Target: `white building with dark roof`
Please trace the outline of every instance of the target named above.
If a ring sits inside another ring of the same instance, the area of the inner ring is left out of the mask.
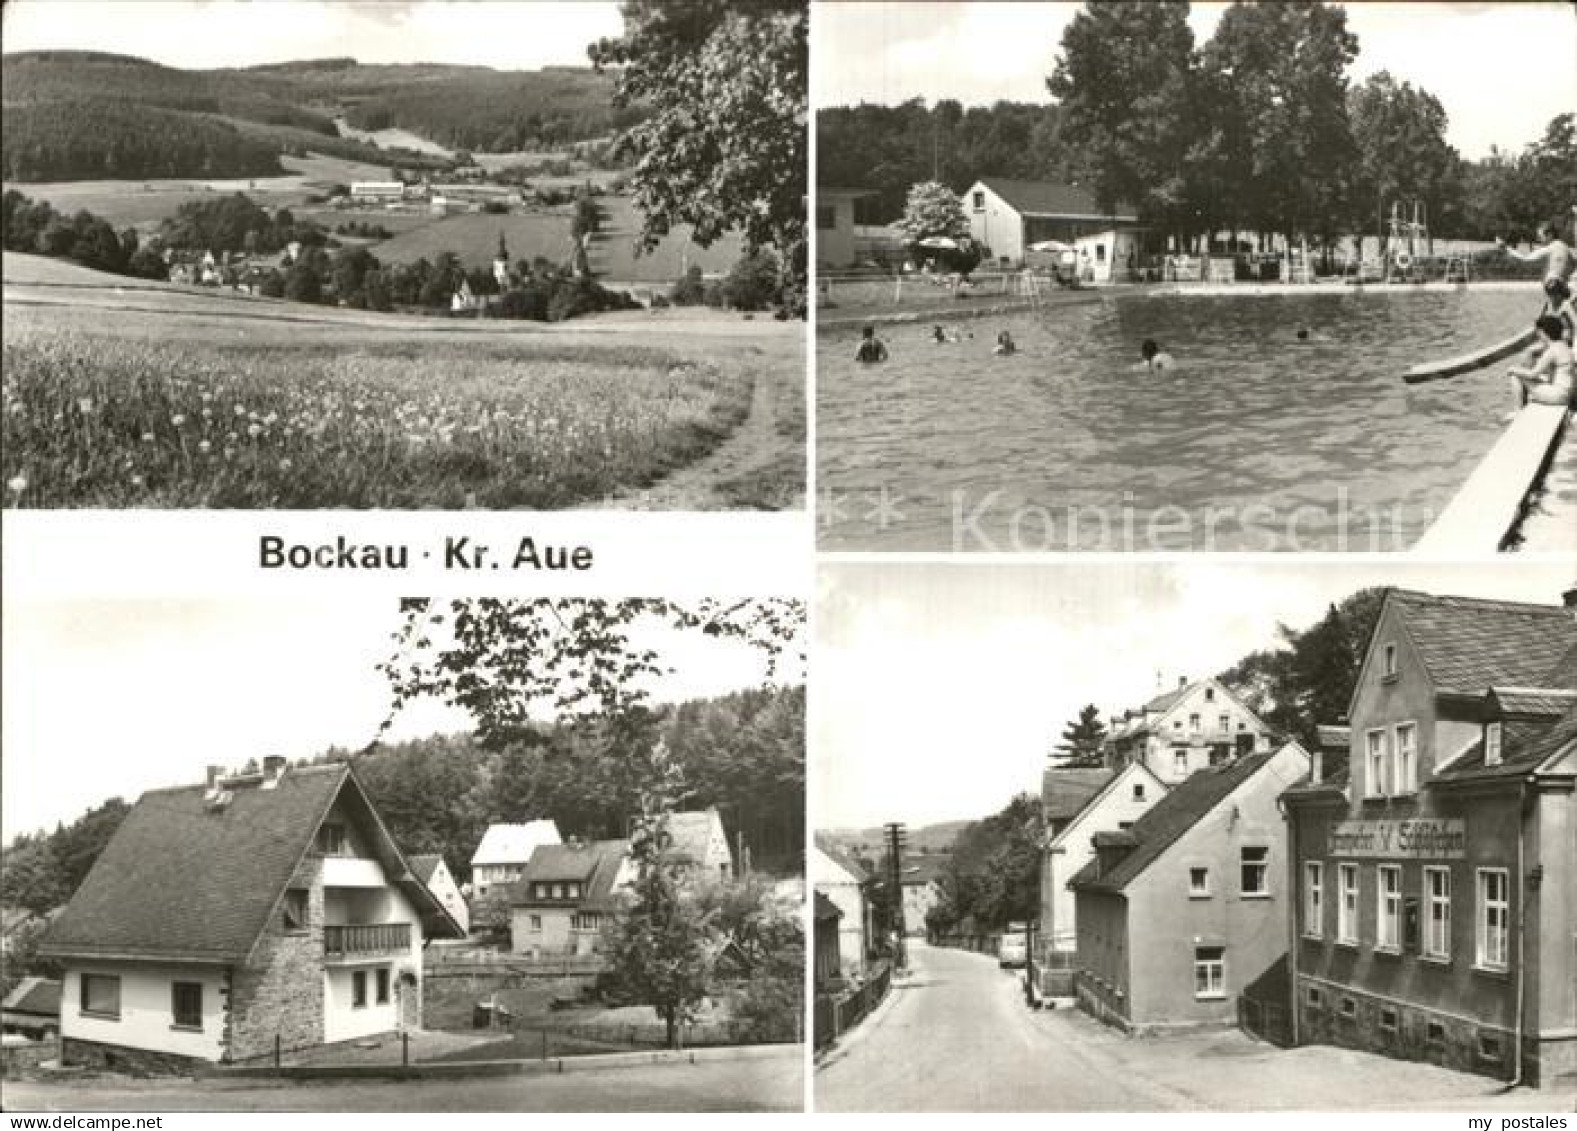
[[[1181,676],[1175,687],[1111,720],[1107,740],[1108,764],[1121,766],[1137,760],[1168,786],[1179,783],[1198,770],[1271,748],[1272,730],[1228,688],[1214,677],[1193,681]]]
[[[408,858],[413,873],[434,895],[465,932],[469,930],[469,908],[459,886],[441,854],[414,854]]]
[[[506,888],[521,877],[536,848],[545,845],[555,845],[563,842],[556,824],[552,819],[542,819],[523,823],[500,823],[489,826],[471,859],[472,897],[477,900],[485,899],[493,890]]]
[[[993,177],[979,180],[961,195],[972,238],[988,247],[994,260],[1013,266],[1022,265],[1032,244],[1053,240],[1071,245],[1090,266],[1090,281],[1105,282],[1122,277],[1137,252],[1139,235],[1137,210],[1123,203],[1110,210],[1101,208],[1089,191],[1073,185]]]
[[[459,926],[411,869],[348,763],[290,769],[283,758],[269,757],[261,772],[227,776],[211,768],[207,784],[149,791],[136,802],[40,945],[40,956],[57,960],[63,967],[60,1030],[64,1062],[149,1071],[187,1070],[195,1062],[232,1062],[420,1026],[423,940],[464,936]]]
[[[622,898],[637,878],[637,868],[630,856],[629,840],[613,840],[542,845],[535,849],[521,878],[509,888],[512,951],[536,958],[567,955],[586,956],[597,952],[603,934],[621,908]]]

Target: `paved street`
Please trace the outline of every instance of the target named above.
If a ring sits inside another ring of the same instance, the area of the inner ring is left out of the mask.
[[[170,1080],[166,1081],[96,1080],[70,1084],[7,1081],[4,1086],[5,1111],[135,1111],[492,1112],[533,1111],[595,1112],[618,1111],[802,1111],[802,1048],[792,1047],[770,1057],[622,1067],[549,1075],[405,1082],[310,1083]]]
[[[1572,1111],[1575,1097],[1520,1089],[1507,1095],[1494,1080],[1323,1046],[1281,1051],[1232,1031],[1133,1040],[1069,1008],[1036,1012],[1024,1006],[1016,973],[1000,972],[994,959],[959,951],[911,946],[911,974],[870,1018],[842,1040],[817,1070],[814,1080],[815,1107],[821,1111],[1214,1111],[1303,1110]]]

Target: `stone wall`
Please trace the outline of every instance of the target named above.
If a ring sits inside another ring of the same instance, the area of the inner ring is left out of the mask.
[[[61,1042],[61,1059],[64,1064],[91,1068],[138,1076],[192,1075],[205,1064],[197,1059],[174,1054],[101,1043],[72,1038],[63,1038]]]
[[[322,859],[314,854],[309,856],[289,885],[308,890],[306,930],[286,931],[278,915],[261,936],[250,965],[233,969],[230,983],[226,1059],[231,1062],[271,1056],[277,1039],[282,1052],[320,1044],[324,1042],[324,894],[321,879]]]
[[[12,1079],[37,1068],[43,1061],[56,1059],[59,1053],[58,1044],[56,1038],[27,1044],[8,1044],[0,1047],[0,1066],[6,1079]]]

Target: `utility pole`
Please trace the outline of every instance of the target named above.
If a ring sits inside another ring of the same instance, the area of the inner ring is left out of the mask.
[[[885,824],[888,847],[889,880],[893,898],[895,933],[895,956],[898,969],[907,969],[906,928],[904,914],[902,878],[902,856],[907,834],[904,824],[897,822]]]

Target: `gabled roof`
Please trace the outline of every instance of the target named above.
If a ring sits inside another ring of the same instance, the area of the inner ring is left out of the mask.
[[[1561,607],[1485,599],[1433,595],[1407,590],[1390,590],[1385,604],[1397,610],[1419,658],[1437,691],[1476,695],[1493,685],[1524,687],[1547,686],[1550,674],[1568,663],[1568,658],[1577,642],[1577,618]]]
[[[22,979],[0,1004],[0,1010],[9,1013],[19,1013],[43,1017],[58,1017],[60,1011],[61,981],[30,976]]]
[[[419,854],[406,857],[412,872],[418,880],[425,884],[429,884],[443,858],[440,854]]]
[[[106,957],[244,964],[267,926],[288,884],[313,846],[321,823],[339,799],[360,818],[386,875],[416,906],[427,934],[443,937],[465,937],[458,925],[424,885],[415,880],[348,763],[286,769],[276,786],[264,790],[257,775],[225,782],[231,800],[221,805],[208,804],[204,785],[148,791],[133,806],[68,904],[46,933],[39,950],[47,956]]]
[[[1250,755],[1221,766],[1198,770],[1175,787],[1123,833],[1133,839],[1136,846],[1104,874],[1099,874],[1099,859],[1093,860],[1070,880],[1069,886],[1078,889],[1119,892],[1236,789],[1272,760],[1279,751]]]
[[[1215,677],[1206,677],[1176,686],[1155,696],[1138,709],[1125,712],[1123,724],[1110,733],[1109,738],[1126,738],[1159,730],[1161,724],[1169,713],[1195,692],[1207,687],[1217,691],[1250,719],[1259,732],[1268,732],[1270,728],[1232,689]]]
[[[613,892],[624,862],[629,858],[630,840],[618,839],[567,844],[541,845],[534,851],[521,879],[509,886],[509,902],[511,906],[570,906],[565,900],[536,899],[531,885],[544,882],[580,882],[583,886],[582,896],[572,904],[578,910],[612,910],[617,904]]]
[[[1485,765],[1482,736],[1462,754],[1434,776],[1433,782],[1446,783],[1526,776],[1537,771],[1545,762],[1564,750],[1577,746],[1577,703],[1570,703],[1564,713],[1554,718],[1520,718],[1503,723],[1501,763],[1491,766]]]
[[[820,891],[813,892],[814,900],[814,918],[815,922],[834,921],[842,918],[843,914],[834,902]]]
[[[1051,845],[1057,845],[1066,842],[1068,838],[1078,835],[1083,814],[1099,805],[1102,800],[1119,787],[1121,780],[1128,777],[1142,777],[1157,790],[1157,797],[1165,795],[1169,787],[1140,760],[1135,760],[1112,772],[1107,782],[1094,794],[1087,799],[1084,805],[1068,819],[1066,826],[1052,838]]]
[[[1071,819],[1117,775],[1117,771],[1106,768],[1090,769],[1058,769],[1049,767],[1043,771],[1042,786],[1042,808],[1044,819],[1048,822]]]
[[[706,810],[674,813],[668,815],[665,827],[670,839],[668,852],[672,859],[680,862],[701,863],[705,858],[714,829],[721,831],[721,819],[715,807]],[[726,849],[726,833],[723,840]]]
[[[1504,716],[1521,716],[1537,718],[1557,718],[1566,712],[1577,700],[1577,690],[1562,688],[1524,688],[1490,687],[1488,694],[1489,701]]]
[[[1080,187],[1060,183],[989,177],[980,180],[1021,214],[1028,216],[1090,218],[1137,221],[1137,211],[1132,205],[1120,202],[1111,210],[1101,209],[1092,193]]]
[[[849,874],[854,883],[864,884],[872,878],[863,865],[850,853],[835,843],[817,833],[813,839],[813,847],[834,864]],[[814,875],[810,878],[815,882],[826,882],[818,880]]]
[[[524,864],[529,861],[535,848],[541,845],[560,844],[561,838],[556,823],[549,818],[521,824],[500,823],[489,826],[471,859],[472,866],[500,864]]]

